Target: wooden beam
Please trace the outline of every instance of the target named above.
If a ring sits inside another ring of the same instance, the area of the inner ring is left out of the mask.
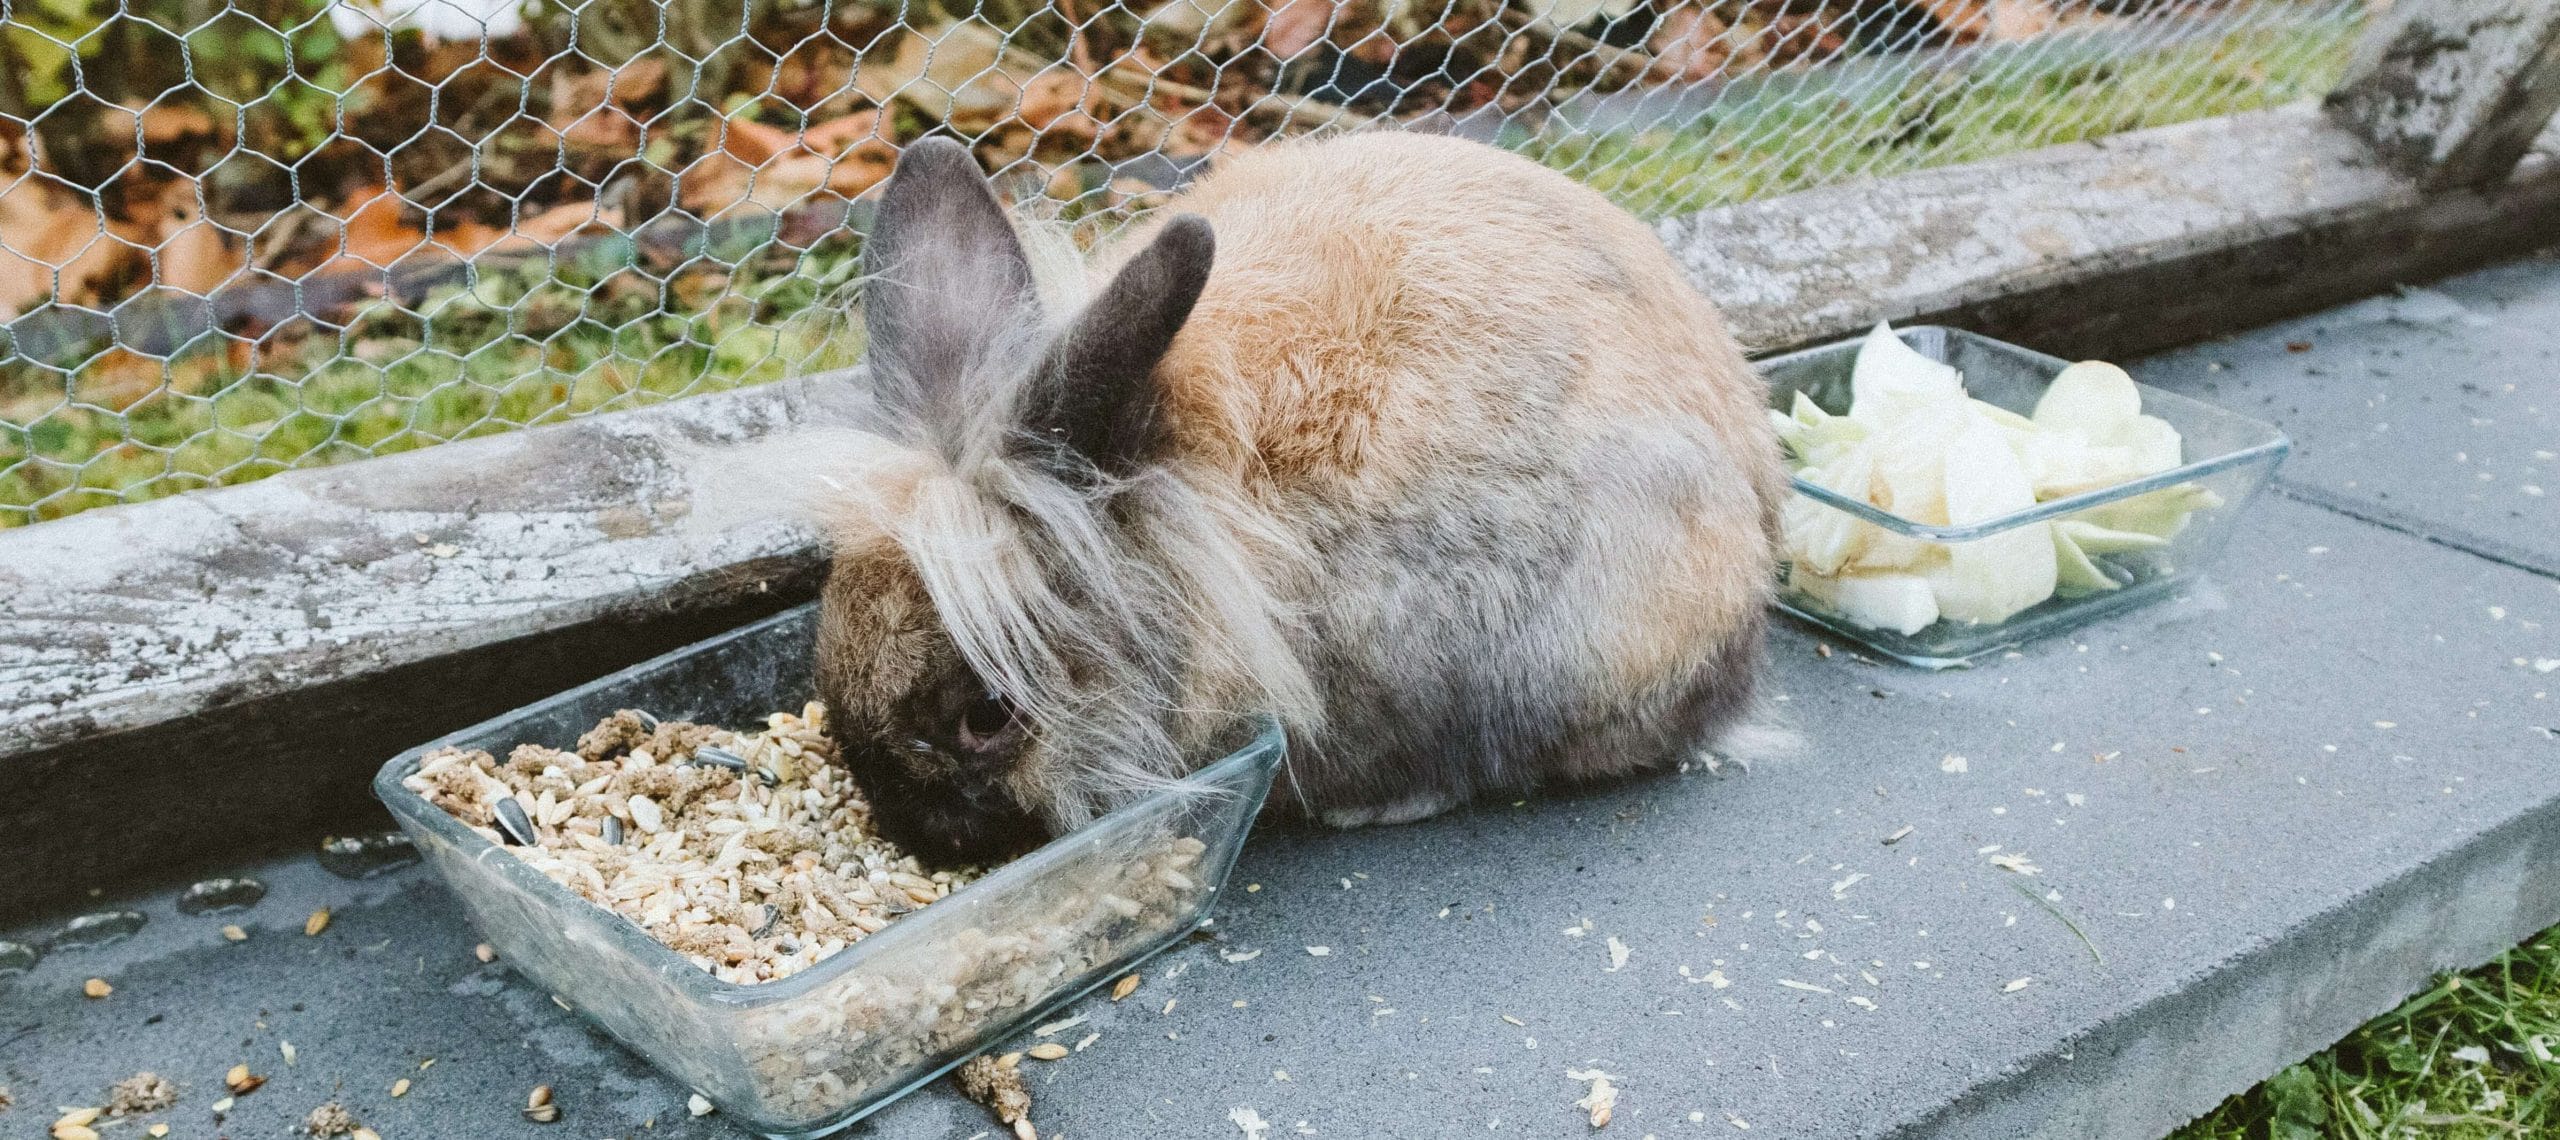
[[[2345,79],[2327,102],[2333,116],[2369,141],[2391,165],[2429,189],[2485,186],[2505,178],[2560,109],[2560,4],[2550,0],[2403,0],[2376,14]]]

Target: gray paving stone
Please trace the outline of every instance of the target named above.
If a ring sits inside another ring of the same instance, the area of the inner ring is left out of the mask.
[[[2137,367],[2141,379],[2276,421],[2293,436],[2298,448],[2280,477],[2290,493],[2545,572],[2560,573],[2560,261],[2543,256],[2153,358]]]
[[[1077,1139],[1237,1136],[1232,1108],[1332,1137],[1584,1136],[1569,1069],[1602,1068],[1624,1089],[1609,1136],[1770,1135],[2151,1136],[2387,1008],[2437,967],[2474,962],[2560,916],[2560,676],[2531,663],[2560,656],[2560,583],[2292,501],[2263,501],[2214,581],[2184,598],[1969,671],[1931,675],[1819,655],[1800,631],[1779,636],[1777,689],[1809,740],[1803,757],[1748,773],[1695,771],[1356,834],[1267,831],[1250,846],[1215,934],[1158,958],[1128,1002],[1089,1001],[1091,1048],[1033,1071],[1043,1133]],[[245,1059],[274,1080],[236,1107],[224,1135],[270,1137],[332,1097],[396,1140],[580,1135],[726,1137],[718,1119],[686,1120],[677,1090],[497,966],[479,964],[454,903],[419,872],[348,884],[293,858],[254,868],[275,887],[236,946],[153,891],[134,897],[152,922],[132,943],[50,956],[0,999],[0,1076],[27,1121],[146,1067],[178,1079],[186,1098],[171,1118],[200,1128],[224,1068]],[[892,1106],[854,1136],[968,1136],[993,1122],[939,1088]],[[514,1115],[527,1088],[558,1086],[567,1122],[536,1127]],[[319,939],[301,935],[303,916],[326,903],[337,917]],[[103,1002],[77,996],[89,975],[118,986]]]

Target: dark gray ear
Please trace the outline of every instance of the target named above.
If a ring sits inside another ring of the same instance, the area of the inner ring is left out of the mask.
[[[1169,220],[1151,243],[1121,268],[1107,287],[1078,315],[1054,348],[1024,401],[1022,425],[1027,441],[1071,473],[1087,469],[1114,476],[1130,474],[1152,454],[1163,432],[1162,395],[1152,375],[1194,307],[1208,279],[1214,258],[1214,234],[1207,219],[1185,213]]]
[[[969,398],[953,391],[956,382],[998,337],[1039,319],[1039,306],[1028,258],[1005,213],[966,146],[948,139],[927,137],[906,146],[885,189],[863,251],[863,303],[874,379],[883,400],[920,413],[943,401]]]

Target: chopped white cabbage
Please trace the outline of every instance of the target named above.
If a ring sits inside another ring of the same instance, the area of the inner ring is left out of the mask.
[[[1908,636],[1936,622],[1940,616],[1931,582],[1926,577],[1904,573],[1854,573],[1836,576],[1813,574],[1799,567],[1791,573],[1790,584],[1826,608],[1864,627],[1890,630]]]
[[[1960,374],[1955,368],[1926,356],[1905,343],[1881,320],[1862,344],[1852,369],[1850,418],[1864,420],[1883,411],[1879,401],[1889,395],[1913,396],[1932,401],[1963,397]]]
[[[1967,397],[1958,371],[1913,349],[1881,322],[1862,343],[1852,370],[1850,408],[1833,416],[1799,392],[1788,413],[1771,412],[1771,422],[1808,481],[1916,522],[1951,526],[1994,519],[2045,501],[2116,485],[2178,467],[2184,444],[2171,424],[2141,412],[2140,390],[2122,369],[2097,361],[2073,364],[2057,375],[2028,417]],[[2090,510],[2060,522],[2031,524],[1968,543],[1941,544],[1905,537],[1803,496],[1790,499],[1781,516],[1792,587],[1858,624],[1910,634],[1937,620],[1999,622],[2048,598],[2118,589],[2124,581],[2097,559],[2164,546],[2194,511],[2221,505],[2218,495],[2190,482]]]
[[[2057,556],[2048,522],[2011,528],[1981,539],[1947,545],[1947,566],[1929,575],[1941,616],[1954,620],[1985,624],[2001,621],[2052,596],[2057,585]],[[1958,525],[1986,521],[2034,506],[2035,496],[2024,469],[1995,426],[1981,418],[1954,439],[1943,454],[1944,500],[1948,523]]]

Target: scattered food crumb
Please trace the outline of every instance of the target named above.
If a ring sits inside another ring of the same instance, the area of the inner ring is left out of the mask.
[[[110,1116],[127,1116],[161,1111],[176,1105],[179,1092],[173,1083],[153,1072],[144,1071],[118,1082],[109,1089],[105,1113]]]
[[[265,1083],[265,1077],[251,1073],[246,1064],[239,1064],[232,1067],[226,1074],[224,1080],[225,1087],[235,1096],[247,1095],[255,1091]],[[223,1110],[217,1106],[216,1112]]]
[[[1330,947],[1324,946],[1308,946],[1304,948],[1308,954],[1312,956],[1321,957],[1328,956],[1331,952]]]
[[[220,931],[222,937],[226,940],[232,942],[242,942],[247,940],[249,936],[246,930],[237,924],[223,926]]]
[[[1033,1032],[1036,1037],[1050,1037],[1069,1029],[1085,1023],[1089,1015],[1079,1014],[1059,1021],[1044,1024],[1035,1028]]]
[[[1139,988],[1142,979],[1140,974],[1132,973],[1120,979],[1114,986],[1111,993],[1111,1000],[1117,1002],[1129,997]]]
[[[1953,754],[1947,754],[1941,759],[1940,767],[1942,772],[1953,774],[1959,774],[1966,773],[1969,769],[1969,762],[1964,756]]]
[[[83,994],[90,999],[102,999],[111,995],[114,991],[113,986],[101,978],[92,978],[85,980],[83,987]]]
[[[306,936],[317,936],[325,930],[331,921],[331,908],[323,907],[316,910],[307,918],[303,928]]]
[[[171,1127],[165,1122],[152,1124],[146,1131],[147,1135],[156,1139],[168,1136]]]
[[[281,1040],[279,1047],[280,1053],[284,1061],[289,1067],[298,1064],[298,1049],[288,1040]]]
[[[359,1125],[350,1135],[350,1140],[381,1140],[379,1134],[369,1127]]]
[[[393,1083],[390,1089],[389,1095],[394,1098],[404,1097],[411,1088],[411,1081],[407,1078],[399,1078]]]
[[[1570,1079],[1588,1083],[1589,1087],[1585,1095],[1574,1103],[1587,1113],[1590,1125],[1594,1129],[1604,1128],[1611,1120],[1619,1091],[1611,1075],[1596,1069],[1567,1069],[1566,1076]]]
[[[1991,857],[1990,863],[1997,868],[2014,873],[2027,876],[2039,875],[2042,871],[2023,853],[2012,852]]]
[[[1228,1119],[1237,1126],[1248,1140],[1263,1140],[1272,1126],[1263,1119],[1255,1109],[1245,1106],[1237,1106],[1230,1109]]]
[[[1031,1135],[1028,1118],[1032,1105],[1031,1097],[1017,1067],[1003,1065],[998,1058],[983,1054],[967,1061],[955,1071],[954,1079],[962,1093],[970,1099],[989,1108],[1001,1123],[1013,1126],[1018,1136]]]
[[[1238,964],[1258,958],[1263,952],[1262,950],[1232,951],[1221,949],[1218,954],[1222,960],[1231,964]]]
[[[551,1085],[537,1085],[529,1094],[522,1114],[527,1120],[537,1123],[550,1123],[556,1121],[560,1114]]]
[[[70,1108],[52,1124],[50,1131],[54,1140],[98,1140],[99,1133],[88,1126],[99,1118],[101,1110],[94,1107]]]
[[[476,945],[474,949],[474,955],[477,960],[485,964],[495,961],[497,956],[493,946],[488,943],[484,942]]]
[[[2029,987],[2034,979],[2030,976],[2018,978],[2004,984],[2001,992],[2008,993],[2014,993]]]
[[[309,1136],[317,1138],[348,1136],[359,1127],[359,1123],[341,1104],[332,1101],[313,1109],[304,1122],[303,1129]]]
[[[1915,825],[1904,825],[1881,839],[1883,845],[1892,845],[1911,835],[1915,829]]]
[[[716,1111],[716,1107],[709,1099],[698,1093],[694,1093],[689,1096],[687,1104],[689,1115],[696,1118],[707,1116]]]
[[[1631,953],[1630,948],[1617,937],[1613,935],[1607,939],[1607,946],[1611,964],[1606,972],[1617,972],[1623,969],[1627,963]]]

